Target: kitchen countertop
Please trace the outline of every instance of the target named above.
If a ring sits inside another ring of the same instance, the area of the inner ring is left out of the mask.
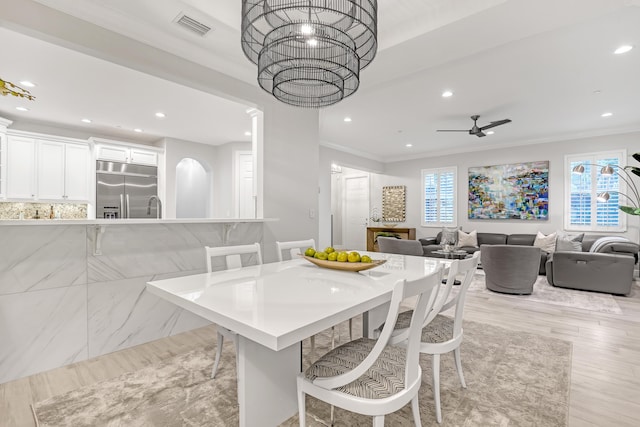
[[[46,219],[4,220],[0,220],[0,226],[29,226],[66,225],[131,225],[135,224],[142,225],[165,224],[207,223],[257,223],[278,221],[278,218],[249,219],[233,218],[202,218],[198,219],[185,218],[181,219],[115,219],[76,220],[54,219]]]

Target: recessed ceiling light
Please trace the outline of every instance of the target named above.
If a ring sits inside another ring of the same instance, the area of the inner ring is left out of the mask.
[[[156,112],[155,115],[157,118],[164,118],[166,117],[165,113],[161,112]]]
[[[486,134],[488,135],[492,135],[496,132],[494,131],[487,131]]]
[[[614,52],[614,54],[621,54],[626,53],[633,49],[633,46],[631,45],[625,45],[618,47]]]
[[[610,112],[606,112],[602,114],[601,117],[609,117],[613,115],[614,114]]]
[[[407,148],[411,148],[413,145],[410,143],[409,143],[405,145]]]
[[[134,130],[133,128],[134,132],[140,133],[144,131],[143,130],[139,128],[134,128]]]
[[[25,112],[28,111],[29,111],[29,109],[25,107],[21,106],[17,107],[16,106],[16,110]]]
[[[443,98],[447,98],[453,96],[453,92],[448,90],[447,90],[443,92],[442,95]]]
[[[253,134],[249,131],[247,131],[243,134],[246,136],[250,136]]]
[[[92,121],[90,119],[84,118],[80,120],[84,123],[92,123]]]
[[[353,120],[349,117],[345,117],[344,120],[344,122],[350,122]]]
[[[36,86],[33,82],[26,80],[20,81],[20,83],[23,86],[31,88]]]

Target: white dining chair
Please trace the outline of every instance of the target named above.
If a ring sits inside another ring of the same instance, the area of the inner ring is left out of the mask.
[[[283,261],[286,259],[296,259],[299,255],[304,253],[307,248],[315,248],[315,239],[305,239],[307,240],[289,241],[281,242],[276,240],[277,253],[278,261]],[[289,258],[285,258],[285,253],[288,254]]]
[[[291,260],[298,257],[298,255],[303,254],[308,247],[315,248],[315,239],[306,239],[308,240],[288,241],[284,242],[276,241],[277,253],[278,261],[282,261],[285,260],[284,254],[287,253]],[[335,346],[335,340],[336,326],[332,327],[331,344],[333,349]],[[349,319],[349,339],[353,340],[352,327],[352,319]],[[315,352],[315,336],[311,336],[311,350]],[[338,339],[339,341],[339,334]]]
[[[411,401],[415,426],[421,426],[418,396],[422,374],[419,362],[420,334],[426,314],[433,305],[442,276],[442,266],[439,266],[434,272],[412,281],[400,280],[394,286],[389,309],[384,327],[378,339],[362,338],[344,344],[330,351],[315,362],[297,377],[297,385],[299,416],[299,426],[305,427],[306,423],[305,397],[307,394],[343,409],[373,417],[373,427],[384,427],[384,415],[397,411]],[[394,328],[403,300],[412,297],[416,297],[409,328],[394,336]],[[397,346],[392,344],[406,341],[406,346]]]
[[[440,398],[440,355],[453,351],[456,368],[462,387],[466,389],[460,354],[460,345],[463,339],[463,330],[462,326],[464,306],[467,291],[477,269],[480,254],[478,250],[472,257],[461,260],[456,260],[451,262],[445,286],[440,291],[437,299],[431,310],[427,314],[424,321],[419,352],[432,355],[432,383],[436,413],[436,419],[438,423],[442,423],[442,416]],[[412,321],[412,310],[400,314],[395,326],[396,334],[405,330],[410,327]],[[463,276],[458,291],[452,294],[452,289],[457,277]],[[440,314],[454,307],[454,318]]]
[[[225,257],[225,269],[230,269],[239,268],[243,266],[241,255],[255,255],[255,263],[259,265],[263,263],[259,242],[253,244],[232,246],[212,247],[205,246],[207,271],[212,273],[212,258],[221,257]],[[217,324],[217,345],[215,359],[211,374],[211,378],[215,378],[217,370],[222,353],[223,345],[225,337],[233,341],[236,352],[236,364],[238,355],[238,338],[237,333],[221,326]]]

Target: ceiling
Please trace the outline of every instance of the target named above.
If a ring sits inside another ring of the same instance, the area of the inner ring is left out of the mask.
[[[9,96],[0,98],[0,115],[16,122],[36,122],[42,126],[54,126],[74,129],[79,135],[100,136],[143,143],[153,143],[165,137],[215,145],[231,142],[252,140],[244,133],[251,130],[251,118],[246,112],[247,106],[164,80],[68,49],[17,33],[0,27],[0,37],[3,41],[3,56],[13,59],[2,64],[0,68],[1,77],[16,84],[23,80],[34,82],[37,86],[28,90],[36,97],[35,102]],[[24,113],[14,109],[19,106],[26,107],[30,110]],[[154,115],[160,111],[167,116],[160,119]],[[90,124],[81,122],[82,118],[92,120]]]
[[[377,58],[361,74],[360,88],[352,97],[320,111],[320,136],[322,144],[383,161],[387,161],[640,130],[640,45],[640,1],[622,0],[420,0],[379,0],[379,46]],[[251,126],[244,106],[0,28],[3,46],[15,60],[1,67],[2,78],[21,80],[28,77],[39,84],[33,91],[37,97],[26,117],[77,126],[81,117],[90,117],[97,130],[150,141],[165,136],[212,144],[250,139],[243,134]],[[37,0],[43,4],[257,86],[255,66],[243,56],[240,46],[240,2],[236,0],[138,0],[134,2],[127,0]],[[495,128],[495,134],[482,138],[462,133],[437,133],[435,129],[470,129],[472,114],[480,114],[479,125],[510,117],[514,122]],[[196,36],[172,22],[182,12],[214,28],[204,37]],[[0,115],[24,120],[22,115],[1,98]],[[623,44],[636,45],[636,49],[622,55],[613,55],[613,50]],[[167,118],[158,121],[153,115],[158,109],[167,113]],[[451,98],[440,97],[445,89],[455,93]],[[136,135],[131,129],[142,128],[144,132]],[[600,117],[603,112],[614,113],[609,118]]]

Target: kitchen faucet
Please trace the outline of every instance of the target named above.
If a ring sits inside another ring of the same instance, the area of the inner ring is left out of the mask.
[[[157,213],[157,219],[163,218],[162,217],[162,203],[158,196],[151,196],[148,201],[147,214],[148,215],[152,214],[151,213],[151,204],[154,199],[156,201]]]

